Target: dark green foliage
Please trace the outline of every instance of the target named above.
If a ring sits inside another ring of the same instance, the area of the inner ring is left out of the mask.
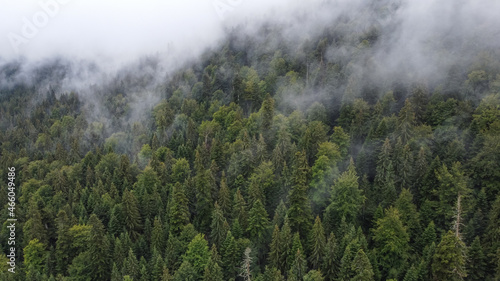
[[[442,238],[440,243],[437,246],[433,257],[432,266],[432,274],[436,280],[463,280],[463,278],[467,276],[465,265],[466,265],[466,258],[465,245],[452,231],[448,231]]]
[[[384,75],[387,65],[379,63],[384,27],[406,5],[396,5],[374,0],[355,15],[344,15],[302,38],[298,33],[292,47],[286,37],[286,25],[266,24],[255,36],[245,33],[245,26],[228,28],[229,37],[191,63],[157,76],[155,65],[113,77],[108,84],[88,88],[89,94],[61,92],[60,78],[44,78],[51,67],[0,62],[0,184],[7,186],[8,167],[15,167],[18,198],[16,240],[18,276],[0,273],[0,280],[144,280],[252,280],[256,281],[383,280],[500,280],[500,85],[498,48],[478,49],[483,40],[448,43],[450,39],[438,37],[425,41],[426,49],[441,54],[435,66],[420,65],[420,70],[398,66],[396,78]],[[7,212],[1,212],[4,226],[0,231],[0,244],[4,255],[8,252]],[[462,49],[472,54],[444,69],[440,64]],[[7,192],[0,192],[0,206],[8,208]],[[433,68],[445,71],[430,78],[422,74]],[[153,95],[144,101],[135,94],[145,90]],[[33,83],[19,77],[17,66],[26,78],[33,71]],[[5,258],[0,257],[2,272],[7,266]],[[457,198],[461,198],[461,209],[457,209]]]

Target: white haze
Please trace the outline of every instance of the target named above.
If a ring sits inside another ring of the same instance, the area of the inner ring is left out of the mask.
[[[17,48],[11,43],[13,36],[21,36],[26,19],[33,22],[33,16],[44,11],[40,3],[59,3],[64,0],[26,0],[22,1],[0,0],[0,65],[13,61],[19,61],[23,70],[14,78],[6,79],[0,75],[0,86],[4,87],[19,81],[37,82],[34,70],[38,69],[48,61],[60,59],[67,72],[47,83],[38,85],[41,92],[46,91],[55,84],[62,85],[64,90],[76,90],[85,97],[100,94],[95,88],[101,89],[118,77],[126,77],[127,73],[147,73],[152,77],[146,86],[128,90],[130,94],[141,92],[134,100],[147,101],[148,107],[158,101],[154,93],[156,85],[187,61],[195,61],[207,49],[214,48],[225,39],[228,32],[239,26],[242,34],[237,35],[244,39],[245,35],[261,41],[259,26],[266,22],[280,25],[282,38],[289,48],[300,54],[300,46],[305,39],[314,40],[320,37],[325,28],[333,26],[339,30],[346,21],[361,33],[373,26],[379,27],[380,36],[365,61],[361,59],[350,63],[347,74],[359,80],[389,80],[420,79],[427,80],[445,77],[451,65],[469,62],[484,49],[500,49],[500,1],[484,0],[319,0],[308,1],[290,0],[169,0],[130,1],[65,0],[66,4],[59,4],[57,11],[43,27],[38,28],[33,37],[26,40]],[[329,47],[325,56],[328,61],[339,62],[357,52],[356,44]],[[388,9],[385,17],[373,15],[369,7],[375,3]],[[159,65],[138,68],[147,56],[156,58]],[[274,50],[279,42],[267,42],[269,48]],[[342,92],[343,84],[336,91]]]

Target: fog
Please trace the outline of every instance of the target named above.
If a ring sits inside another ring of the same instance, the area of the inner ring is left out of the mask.
[[[362,88],[371,87],[383,93],[397,83],[425,82],[433,87],[443,86],[443,81],[450,78],[450,72],[456,68],[461,76],[474,69],[484,69],[497,64],[498,56],[493,56],[500,48],[500,2],[485,0],[425,0],[421,1],[391,0],[374,1],[366,0],[316,0],[312,1],[284,0],[235,0],[131,1],[61,0],[17,1],[0,0],[0,66],[0,87],[7,87],[22,82],[36,85],[40,94],[54,88],[63,91],[76,91],[91,101],[119,81],[128,80],[126,92],[132,96],[131,100],[142,101],[150,106],[159,101],[158,86],[167,81],[170,74],[188,63],[196,64],[202,54],[211,49],[217,51],[226,41],[229,34],[233,36],[234,45],[247,51],[250,64],[255,64],[260,54],[280,48],[290,57],[308,64],[308,68],[323,71],[317,63],[310,63],[302,50],[309,44],[315,44],[323,37],[331,38],[321,59],[341,67],[347,82],[336,82],[308,91],[308,82],[303,90],[307,95],[299,97],[290,96],[291,102],[297,104],[309,104],[324,95],[343,96],[347,90],[359,96]],[[377,38],[368,44],[358,40],[363,36]],[[271,35],[262,33],[262,26],[268,25],[272,31]],[[135,86],[131,81],[142,81]]]

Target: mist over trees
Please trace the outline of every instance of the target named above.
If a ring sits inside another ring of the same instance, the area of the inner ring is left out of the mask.
[[[17,205],[17,273],[8,273],[6,255],[0,255],[0,280],[182,280],[248,280],[267,281],[290,280],[320,281],[325,280],[500,280],[500,49],[498,20],[489,10],[497,5],[483,1],[440,2],[366,1],[322,1],[266,21],[236,24],[227,29],[223,40],[197,57],[171,67],[161,55],[144,56],[112,73],[96,60],[72,60],[62,56],[34,62],[24,58],[0,61],[0,174],[7,175],[8,167],[16,167]],[[7,220],[7,192],[0,193],[2,223]],[[8,253],[8,228],[0,229],[1,251]],[[7,187],[7,176],[0,177],[0,184]]]

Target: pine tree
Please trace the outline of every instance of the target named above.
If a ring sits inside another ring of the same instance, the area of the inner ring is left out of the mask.
[[[124,231],[125,227],[125,218],[123,210],[123,204],[117,204],[113,206],[109,223],[109,227],[108,228],[111,233],[116,237],[117,236]]]
[[[138,202],[134,194],[127,190],[125,190],[123,194],[122,200],[123,204],[123,211],[125,218],[125,226],[132,240],[137,240],[141,226],[141,218],[138,206]]]
[[[221,208],[224,217],[229,217],[230,214],[232,209],[232,202],[230,196],[230,192],[227,185],[225,175],[223,170],[220,185],[220,189],[219,189],[217,202],[218,202]]]
[[[275,211],[272,223],[275,225],[279,225],[277,226],[280,227],[283,225],[284,221],[287,211],[286,207],[283,201],[284,200],[281,200]]]
[[[418,270],[413,264],[407,272],[403,280],[404,281],[419,281]]]
[[[322,267],[322,271],[325,275],[325,280],[333,280],[337,276],[339,267],[338,258],[338,246],[337,241],[333,232],[331,232],[326,243],[324,251],[324,257]]]
[[[373,281],[374,279],[374,274],[372,268],[372,266],[368,258],[364,252],[363,249],[359,249],[355,256],[351,266],[351,270],[357,274],[354,277],[349,280],[354,281]]]
[[[269,224],[268,215],[263,205],[260,200],[254,201],[254,203],[249,213],[249,219],[247,231],[249,232],[250,237],[256,241],[262,241],[264,237]]]
[[[306,156],[304,152],[297,152],[295,159],[295,165],[294,184],[289,195],[290,206],[287,213],[292,231],[298,231],[304,237],[310,228],[311,213],[310,204],[307,195],[307,176],[309,168],[307,162]]]
[[[288,217],[285,217],[285,220],[282,228],[281,229],[280,238],[282,245],[283,252],[281,256],[281,259],[279,269],[283,271],[283,272],[287,272],[291,265],[289,262],[289,258],[288,257],[292,255],[292,247],[293,237],[289,223]]]
[[[127,258],[124,260],[123,265],[122,272],[122,276],[126,276],[127,275],[131,277],[133,279],[137,279],[139,275],[139,263],[132,249],[130,247]]]
[[[110,250],[110,243],[106,234],[105,229],[102,223],[94,213],[89,217],[88,225],[91,226],[89,244],[93,246],[89,248],[89,256],[93,258],[89,262],[89,266],[91,274],[93,280],[105,280],[109,279],[109,274],[111,270],[110,262],[109,258]]]
[[[111,281],[122,281],[123,279],[123,278],[120,272],[117,267],[116,263],[113,263],[111,274]]]
[[[281,273],[277,268],[268,266],[266,264],[262,280],[265,281],[283,281],[285,280]]]
[[[201,280],[197,277],[197,273],[195,269],[188,261],[184,261],[174,275],[172,279],[172,281],[194,281]]]
[[[392,150],[390,142],[388,138],[387,138],[382,146],[377,164],[376,170],[376,174],[374,182],[377,192],[379,198],[377,203],[381,203],[384,208],[392,204],[396,199],[397,194],[396,193],[395,181],[394,168],[392,160]]]
[[[183,261],[190,263],[195,273],[195,279],[197,280],[201,279],[204,273],[207,264],[209,259],[210,254],[208,246],[208,242],[205,239],[203,234],[197,234],[189,244],[186,252],[183,257]]]
[[[153,264],[152,263],[151,276],[151,280],[161,280],[163,273],[164,262],[161,255],[159,251],[156,250],[154,247],[152,259],[151,260]]]
[[[317,216],[311,232],[309,240],[310,250],[309,260],[311,265],[313,269],[319,269],[323,262],[323,257],[326,244],[326,240],[324,230],[319,216]]]
[[[323,281],[325,280],[321,272],[322,271],[315,270],[311,270],[304,276],[303,280],[306,281]]]
[[[280,262],[282,255],[282,253],[283,249],[282,249],[280,233],[278,225],[275,225],[275,227],[272,234],[272,240],[270,245],[270,249],[268,259],[270,267],[279,269],[281,264]]]
[[[425,247],[431,245],[431,244],[436,242],[437,238],[435,226],[433,221],[431,221],[422,234],[419,238],[418,241],[419,248],[423,251]]]
[[[159,250],[163,250],[165,246],[164,233],[164,231],[162,223],[160,218],[159,217],[155,217],[153,225],[153,228],[151,236],[151,248],[154,249]]]
[[[354,163],[351,158],[351,161],[347,171],[346,171],[336,180],[334,185],[332,188],[332,201],[327,212],[333,212],[336,217],[340,218],[345,217],[347,222],[354,222],[365,199],[359,188],[358,179],[355,169]]]
[[[480,242],[480,238],[476,236],[470,247],[468,249],[467,254],[468,260],[466,263],[467,276],[467,280],[476,281],[485,280],[486,270],[486,259]]]
[[[413,134],[413,129],[416,123],[415,118],[415,113],[412,105],[409,99],[406,99],[403,107],[399,113],[397,127],[397,131],[399,136],[402,140],[404,145],[412,138]]]
[[[400,194],[394,205],[399,210],[401,220],[406,228],[410,236],[410,240],[413,242],[419,237],[420,231],[420,221],[419,214],[416,207],[413,203],[413,195],[408,189],[404,188]]]
[[[223,281],[223,275],[222,270],[220,264],[221,262],[215,244],[213,244],[212,247],[208,261],[207,266],[206,264],[205,271],[203,277],[203,281]]]
[[[464,254],[465,248],[464,243],[450,230],[442,237],[441,241],[437,247],[433,257],[432,268],[432,274],[436,280],[451,280],[449,281],[461,280],[468,275],[465,270],[466,259]]]
[[[189,223],[189,217],[188,200],[185,194],[183,186],[179,183],[176,183],[173,187],[172,192],[172,196],[170,201],[168,205],[168,209],[167,213],[170,230],[174,232],[174,233],[178,233],[182,230],[183,226]]]
[[[237,247],[236,242],[231,232],[232,231],[228,231],[224,242],[221,248],[222,262],[225,280],[230,280],[236,278],[237,266],[238,266],[237,261],[239,260]]]
[[[243,260],[240,267],[240,272],[239,276],[243,278],[244,281],[251,281],[252,276],[251,269],[252,265],[251,248],[247,247],[244,252],[243,259]]]
[[[220,246],[224,240],[226,236],[228,229],[229,231],[227,222],[220,207],[216,201],[214,210],[212,214],[211,232],[211,236],[212,241],[215,245]]]
[[[70,234],[69,235],[70,222],[66,212],[64,210],[60,210],[56,219],[57,227],[56,255],[56,268],[58,273],[65,275],[70,262],[73,257],[74,259],[73,253],[71,247],[72,238]]]
[[[303,250],[299,246],[295,252],[295,256],[292,263],[288,276],[289,280],[299,281],[303,279],[306,274],[307,269],[307,265],[306,261],[304,257]]]
[[[373,238],[376,244],[377,250],[379,254],[379,263],[382,268],[382,276],[390,278],[396,278],[401,272],[402,266],[408,258],[409,243],[409,237],[403,224],[400,218],[399,211],[392,207],[386,210],[385,215],[382,219],[377,220]]]
[[[237,218],[240,224],[243,228],[245,230],[248,224],[248,220],[247,205],[239,189],[238,189],[234,195],[233,206],[233,219]]]

